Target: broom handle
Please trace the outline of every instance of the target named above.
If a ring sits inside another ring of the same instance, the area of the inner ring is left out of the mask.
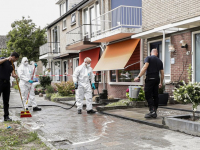
[[[28,102],[28,98],[29,100],[30,91],[32,86],[32,82],[31,84],[27,98],[26,105]],[[35,72],[35,68],[34,66],[33,74],[31,80],[33,80],[33,77]]]
[[[22,103],[22,104],[24,108],[25,109],[22,97],[21,92],[18,81],[18,78],[16,78],[16,80],[18,87],[21,99]],[[15,74],[16,74],[15,71],[14,65],[12,59],[11,61],[14,73]]]

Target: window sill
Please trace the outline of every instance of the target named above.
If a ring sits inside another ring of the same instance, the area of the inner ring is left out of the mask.
[[[63,27],[62,31],[65,31],[67,28],[68,27],[64,28]]]
[[[77,23],[75,22],[70,24],[72,25],[71,26],[75,25]]]
[[[141,82],[109,82],[109,85],[143,85],[143,83]]]

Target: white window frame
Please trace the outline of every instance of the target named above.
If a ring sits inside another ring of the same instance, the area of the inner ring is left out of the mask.
[[[75,12],[71,14],[71,26],[76,24],[76,12]],[[75,22],[72,22],[72,18],[74,14],[75,16]]]
[[[52,46],[51,50],[52,54],[54,49],[55,49],[55,43],[53,34],[55,31],[54,30],[56,26],[57,28],[57,36],[58,50],[59,52],[57,53],[61,52],[60,47],[60,26],[56,25],[52,27],[51,30],[51,42],[52,40],[51,46]]]
[[[62,75],[66,75],[65,74],[64,69],[64,63],[65,61],[67,65],[65,66],[67,66],[66,71],[68,75],[69,71],[68,69],[69,67],[69,60],[68,59],[64,59],[63,61],[62,59]],[[63,80],[64,82],[65,76],[63,76],[62,82]]]
[[[62,64],[61,60],[53,60],[53,71],[52,69],[53,74],[51,75],[55,75],[55,62],[60,62],[60,72],[62,72],[61,68],[62,70],[62,66],[61,62]],[[56,83],[60,83],[62,81],[60,77],[60,81],[55,81],[56,76],[53,76],[53,82]]]
[[[67,29],[67,19],[65,19],[67,18],[63,19],[62,24],[63,30]],[[64,20],[66,22],[66,26],[64,26]]]
[[[100,71],[101,75],[101,82],[98,83],[103,83],[103,71]],[[97,74],[97,71],[96,72]],[[96,74],[95,75],[96,77]]]
[[[192,72],[193,70],[192,75],[192,81],[193,83],[196,82],[196,78],[195,73],[196,72],[195,67],[196,66],[195,61],[196,61],[195,56],[196,51],[195,42],[195,35],[200,33],[200,31],[194,31],[196,32],[192,32],[192,53],[191,51],[192,57]]]
[[[140,78],[140,82],[118,82],[118,70],[116,70],[116,82],[111,82],[110,75],[110,71],[108,71],[108,77],[107,75],[108,80],[108,84],[111,85],[143,85],[144,83],[143,84],[144,76],[144,75]],[[144,63],[142,62],[144,62],[143,57],[143,39],[141,39],[140,42],[140,72],[142,68]]]
[[[66,13],[67,8],[66,7],[66,1],[64,0],[60,5],[60,11],[61,15],[60,13],[61,16]],[[63,11],[62,13],[62,7],[63,6],[64,6]],[[63,4],[64,4],[64,5],[63,5]]]
[[[73,74],[75,70],[75,68],[78,66],[75,66],[75,63],[78,58],[79,60],[79,57],[75,57],[74,59],[73,57]]]
[[[95,14],[95,18],[97,18],[97,9],[96,5],[97,7],[96,3],[98,2],[99,6],[99,11],[100,9],[100,4],[98,0],[96,1],[92,4],[83,8],[82,11],[83,16],[82,14],[83,25],[84,24],[88,24],[88,23],[85,23],[84,16],[84,10],[87,9],[88,9],[88,17],[89,23],[90,24],[91,15],[90,14],[90,8],[94,7]],[[91,38],[90,35],[91,35],[90,31],[92,30],[90,29],[88,35],[89,33],[89,38]],[[85,30],[83,33],[85,34]],[[94,34],[96,31],[95,29]],[[89,27],[91,28],[92,26]]]
[[[170,83],[171,81],[171,60],[170,61],[170,74],[164,74],[164,77],[170,77],[170,79],[166,79],[164,78],[165,83]],[[150,56],[150,44],[152,43],[161,41],[163,45],[163,39],[159,39],[157,40],[149,41],[148,44],[148,56]],[[162,49],[162,58],[163,66],[165,66],[164,62],[165,64],[165,52],[163,52],[163,47]],[[170,44],[171,44],[171,40],[169,36],[168,38],[165,38],[165,42],[166,40],[170,40]],[[171,59],[171,54],[170,53],[170,57]]]

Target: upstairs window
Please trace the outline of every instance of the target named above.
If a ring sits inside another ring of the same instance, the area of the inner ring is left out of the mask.
[[[71,25],[74,25],[76,22],[76,13],[72,13],[74,14],[71,14]]]
[[[60,5],[60,14],[61,16],[66,13],[66,9],[67,11],[66,6],[66,2],[65,1],[61,4]]]
[[[63,21],[63,30],[67,28],[67,22],[65,18]]]

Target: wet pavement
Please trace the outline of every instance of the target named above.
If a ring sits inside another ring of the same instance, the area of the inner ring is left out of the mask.
[[[115,117],[98,113],[91,115],[87,114],[84,109],[83,114],[79,115],[78,116],[76,108],[68,110],[63,109],[70,107],[67,105],[61,104],[45,100],[41,97],[36,96],[37,102],[40,105],[56,105],[54,106],[41,106],[42,111],[38,112],[31,112],[32,116],[31,118],[20,118],[20,111],[23,109],[17,108],[10,108],[11,116],[14,120],[21,120],[23,124],[32,130],[37,132],[46,142],[52,145],[51,149],[66,149],[89,150],[134,150],[148,149],[149,150],[157,149],[172,150],[186,150],[190,149],[194,150],[198,150],[200,146],[200,138],[169,130],[161,128],[154,127]],[[10,107],[22,106],[19,94],[12,90],[11,94],[10,103]],[[145,109],[137,114],[143,118]],[[121,111],[125,114],[124,110],[116,110],[111,113],[117,113]],[[164,108],[162,113],[166,113],[172,110],[164,111]],[[134,110],[129,109],[128,114]],[[0,116],[1,121],[4,116]],[[1,106],[3,101],[0,101]],[[129,114],[130,118],[133,115]],[[153,118],[151,121],[154,122]]]

